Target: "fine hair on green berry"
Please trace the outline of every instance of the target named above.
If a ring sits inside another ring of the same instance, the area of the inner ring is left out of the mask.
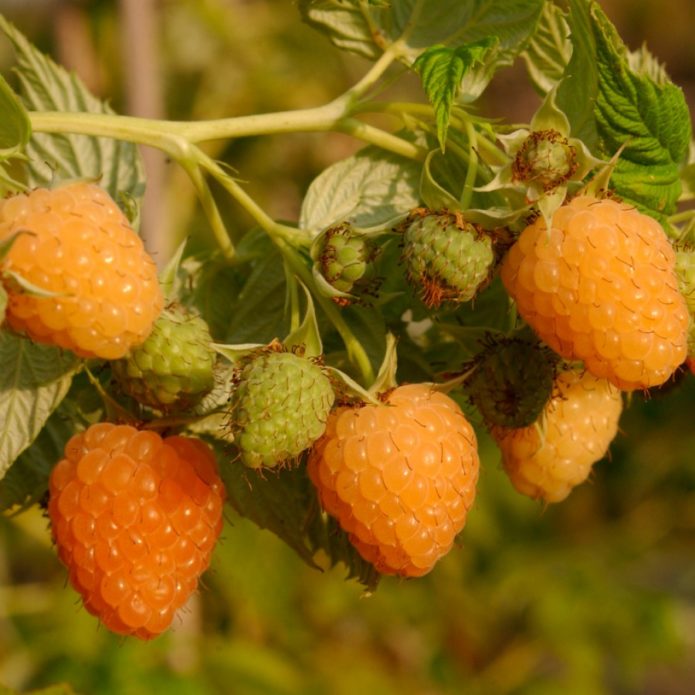
[[[380,280],[375,276],[373,263],[379,255],[380,250],[374,241],[367,236],[356,231],[352,225],[346,222],[329,228],[322,235],[317,255],[317,270],[330,286],[339,292],[357,296],[376,295]],[[342,297],[335,297],[336,301]]]
[[[542,190],[549,191],[569,180],[578,168],[576,148],[569,144],[568,139],[555,130],[550,129],[532,132],[522,144],[512,164],[512,172],[514,180],[538,184]]]
[[[403,258],[409,283],[419,290],[423,303],[431,308],[437,308],[444,302],[460,303],[471,300],[489,282],[495,259],[492,237],[476,224],[465,221],[461,214],[445,211],[415,210],[403,224]]]
[[[252,468],[290,465],[323,434],[335,396],[331,381],[320,364],[295,352],[287,351],[278,343],[274,342],[254,353],[240,364],[234,377],[235,385],[231,398],[230,425],[242,464]]]
[[[201,317],[179,305],[172,305],[163,312],[155,323],[147,340],[139,346],[131,350],[127,357],[112,364],[112,372],[122,390],[143,405],[162,410],[179,410],[192,407],[214,387],[214,370],[216,354],[212,346],[212,340],[207,324]]]

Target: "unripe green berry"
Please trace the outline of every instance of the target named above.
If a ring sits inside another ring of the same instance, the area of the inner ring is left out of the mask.
[[[576,149],[557,130],[549,130],[533,131],[521,146],[512,165],[512,173],[514,181],[522,181],[529,184],[536,183],[544,191],[548,191],[566,182],[578,168]]]
[[[406,221],[404,228],[403,253],[408,281],[420,289],[423,302],[431,308],[437,308],[443,301],[462,302],[471,300],[489,280],[495,258],[491,237],[474,224],[466,222],[458,215],[444,211],[443,212],[415,213]]]
[[[246,363],[241,365],[235,378],[236,386],[232,394],[230,425],[244,465],[251,467],[288,465],[323,434],[328,416],[335,398],[331,383],[321,367],[315,362],[291,352],[278,351],[271,345],[252,356]]]
[[[142,404],[165,411],[186,409],[196,404],[214,385],[213,369],[215,362],[215,352],[211,346],[212,340],[207,325],[203,319],[190,313],[177,305],[162,312],[146,341],[130,351],[127,357],[112,363],[112,372],[122,390]]]
[[[373,269],[373,262],[378,254],[378,248],[370,238],[362,234],[357,233],[347,222],[328,229],[323,235],[321,239],[317,262],[319,272],[332,287],[342,293],[359,294],[365,291],[373,291],[375,281]]]

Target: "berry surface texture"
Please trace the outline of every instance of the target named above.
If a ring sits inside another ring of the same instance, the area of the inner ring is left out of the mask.
[[[606,380],[597,378],[587,371],[582,373],[568,370],[560,373],[556,379],[554,395],[546,405],[538,421],[527,427],[515,429],[492,429],[501,449],[503,466],[516,490],[534,499],[539,498],[547,502],[559,502],[565,499],[573,488],[587,479],[594,464],[604,457],[618,430],[618,423],[622,410],[622,398],[619,390]]]
[[[69,349],[81,357],[115,359],[124,356],[131,347],[145,341],[163,306],[163,299],[157,278],[156,266],[123,213],[106,191],[93,183],[77,182],[50,189],[41,188],[0,200],[0,240],[16,237],[0,268],[5,274],[5,286],[8,293],[7,322],[12,329],[29,336],[32,340]],[[34,293],[8,278],[7,273],[14,274],[39,290]]]
[[[50,480],[49,518],[59,557],[68,569],[70,582],[82,597],[85,608],[113,632],[149,640],[170,627],[176,613],[197,588],[199,577],[206,569],[222,527],[223,487],[212,450],[200,440],[178,436],[163,438],[151,431],[140,431],[130,426],[99,423],[71,438],[65,448],[65,457],[54,467]]]
[[[270,350],[256,356],[242,368],[238,377],[238,385],[232,395],[232,427],[243,464],[253,469],[262,466],[273,467],[290,463],[323,434],[335,396],[330,381],[317,364],[294,353]]]
[[[551,230],[540,217],[525,229],[507,255],[501,270],[502,281],[515,301],[520,314],[549,346],[565,359],[581,359],[594,376],[605,378],[622,390],[644,389],[664,383],[686,358],[689,315],[675,272],[675,253],[659,222],[628,205],[609,199],[600,200],[589,196],[579,196],[555,212]]]
[[[451,549],[457,534],[464,527],[468,513],[474,501],[479,468],[476,434],[456,403],[427,384],[399,386],[389,393],[384,404],[337,408],[330,416],[325,434],[311,450],[307,470],[317,490],[323,508],[337,519],[361,555],[382,573],[410,577],[424,575]]]

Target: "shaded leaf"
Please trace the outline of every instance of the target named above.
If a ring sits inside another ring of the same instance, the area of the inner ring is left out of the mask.
[[[374,41],[370,28],[371,17],[369,8],[365,7],[365,3],[353,2],[345,2],[341,0],[299,0],[299,10],[304,21],[315,28],[327,34],[331,41],[340,48],[370,59],[376,59],[381,51]]]
[[[360,557],[336,522],[319,511],[317,496],[303,466],[278,470],[254,470],[246,468],[238,461],[232,461],[220,470],[228,493],[228,501],[240,515],[252,521],[260,527],[271,531],[291,547],[311,567],[319,569],[317,553],[328,559],[330,567],[340,562],[346,566],[349,578],[355,578],[370,589],[374,589],[378,581],[378,572]]]
[[[570,123],[571,135],[582,140],[592,153],[596,153],[598,149],[598,135],[594,113],[594,106],[598,89],[598,71],[596,63],[596,47],[585,0],[569,0],[570,11],[567,21],[571,32],[572,54],[557,91],[556,104],[566,115]]]
[[[65,444],[75,432],[75,424],[64,408],[59,407],[49,418],[34,441],[16,460],[10,467],[0,486],[0,512],[10,509],[17,512],[39,501],[48,488],[48,479],[53,466],[62,458]]]
[[[0,74],[0,150],[8,150],[21,147],[27,143],[31,134],[31,125],[24,106],[5,79]]]
[[[117,200],[140,200],[144,192],[144,177],[140,158],[136,145],[118,140],[71,134],[47,134],[34,132],[27,145],[26,153],[30,160],[28,170],[29,186],[48,185],[56,179],[95,178]],[[17,54],[17,72],[22,100],[28,109],[38,111],[114,113],[109,106],[91,94],[77,76],[68,72],[34,47],[24,36],[0,15],[0,27],[12,42]]]
[[[301,0],[299,9],[305,21],[327,34],[331,41],[340,48],[374,59],[386,48],[399,39],[399,57],[409,65],[429,47],[439,44],[453,48],[478,41],[487,37],[495,37],[499,43],[482,66],[469,72],[463,91],[469,98],[477,97],[499,67],[510,64],[524,47],[534,30],[544,4],[542,0],[469,0],[465,2],[449,3],[438,0],[400,0],[396,2],[368,2],[364,0]]]
[[[36,438],[48,418],[65,396],[69,388],[73,374],[80,363],[71,353],[55,348],[36,344],[4,331],[0,335],[0,412],[4,414],[0,427],[0,479],[15,460]]]
[[[572,55],[572,42],[569,37],[569,27],[565,18],[565,13],[554,2],[545,2],[536,30],[522,55],[527,67],[530,78],[537,89],[543,94],[548,92],[561,80]]]
[[[325,228],[348,220],[356,226],[368,227],[386,223],[400,214],[405,214],[419,203],[418,191],[421,165],[398,155],[387,153],[375,147],[367,147],[356,154],[332,165],[326,169],[311,183],[303,202],[300,217],[300,227],[317,234]]]

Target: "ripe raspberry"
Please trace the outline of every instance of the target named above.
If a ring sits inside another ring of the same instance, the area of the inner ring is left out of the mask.
[[[36,296],[23,291],[10,281],[5,283],[9,296],[7,320],[13,330],[26,333],[33,341],[57,345],[71,350],[81,357],[119,358],[126,354],[130,347],[144,341],[164,304],[154,263],[144,249],[142,242],[116,204],[103,189],[94,184],[79,181],[51,190],[41,188],[0,201],[0,241],[20,232],[2,264],[2,270],[16,273],[29,282],[55,296]]]
[[[213,549],[222,527],[223,484],[218,476],[214,455],[209,447],[200,440],[176,436],[163,438],[151,431],[139,431],[130,426],[99,423],[70,439],[65,448],[65,457],[55,466],[50,478],[48,514],[59,556],[68,569],[71,584],[82,596],[86,609],[112,631],[145,639],[153,638],[169,627],[176,612],[196,589],[200,575],[208,566]]]
[[[646,388],[665,382],[686,357],[688,313],[675,276],[675,254],[660,225],[653,219],[624,204],[609,199],[603,200],[580,195],[554,213],[552,229],[548,231],[542,217],[527,227],[506,256],[501,269],[501,278],[510,295],[515,299],[520,314],[552,349],[566,359],[581,359],[590,372],[611,382],[623,390]]]
[[[383,405],[338,408],[330,416],[324,436],[312,448],[308,462],[308,473],[317,490],[322,507],[337,519],[362,557],[373,564],[379,572],[409,577],[424,575],[451,549],[456,535],[463,527],[474,500],[479,467],[476,436],[457,404],[452,399],[423,383],[394,388]]]
[[[378,281],[374,274],[374,266],[372,265],[380,250],[369,237],[355,232],[348,223],[329,228],[322,236],[316,254],[317,261],[316,270],[326,281],[329,285],[340,292],[360,296],[364,294],[374,294],[378,287]]]
[[[471,361],[476,368],[465,384],[466,391],[488,425],[516,428],[527,426],[536,420],[551,395],[557,360],[552,352],[539,344],[537,340],[519,336],[509,338],[493,339],[488,342],[484,350]]]
[[[695,357],[689,357],[686,361],[686,365],[692,374],[695,375]]]
[[[404,245],[403,257],[406,264],[408,281],[421,289],[423,302],[429,307],[436,308],[444,301],[463,302],[471,300],[489,279],[494,260],[492,241],[490,237],[473,224],[463,221],[457,214],[444,212],[416,215],[406,221],[403,241]]]
[[[145,342],[131,350],[127,358],[113,362],[112,367],[113,373],[122,389],[139,402],[154,408],[165,410],[186,409],[196,404],[214,385],[213,367],[215,362],[215,353],[211,346],[212,340],[207,325],[203,319],[188,312],[181,307],[174,306],[167,309],[159,316]]]
[[[530,426],[518,429],[493,428],[492,432],[501,449],[503,466],[516,490],[534,499],[541,498],[547,502],[558,502],[566,498],[573,488],[587,479],[593,465],[605,455],[611,442],[616,435],[622,407],[620,391],[608,381],[594,376],[588,372],[563,371],[556,378],[556,393],[546,405],[538,421]]]
[[[288,463],[294,459],[323,434],[335,396],[331,383],[319,365],[294,353],[278,351],[270,347],[253,356],[240,370],[236,378],[237,385],[232,394],[231,426],[242,462],[249,467],[256,468],[262,466],[273,467]]]

